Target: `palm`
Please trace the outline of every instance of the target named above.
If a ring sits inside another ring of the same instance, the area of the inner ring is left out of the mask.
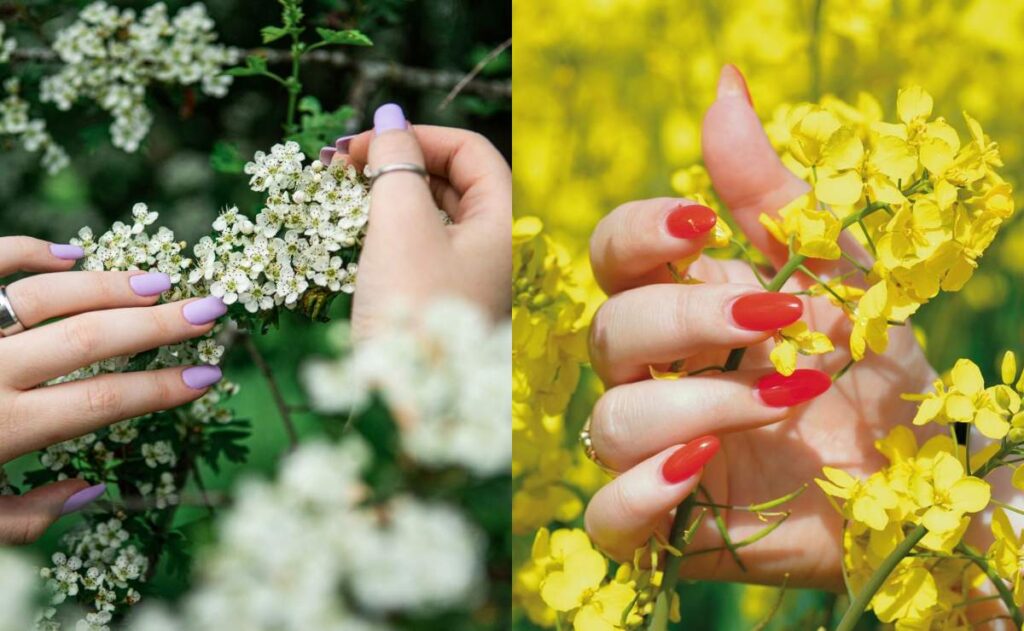
[[[838,467],[856,474],[866,474],[878,469],[883,461],[872,443],[914,415],[912,405],[900,399],[900,393],[921,392],[932,382],[935,374],[908,326],[891,328],[889,350],[882,356],[869,355],[840,378],[830,391],[795,410],[795,414],[783,422],[722,437],[722,451],[707,469],[703,483],[717,504],[749,505],[781,497],[808,483],[812,487],[781,509],[793,511],[787,522],[769,536],[739,552],[749,572],[740,570],[727,552],[696,557],[684,564],[684,574],[719,579],[778,583],[789,572],[791,584],[842,589],[841,546],[842,519],[811,480],[821,474],[822,465]],[[812,330],[824,332],[836,343],[836,352],[813,358],[806,366],[834,374],[848,362],[849,318],[823,297],[807,301],[804,319]],[[707,282],[756,283],[750,266],[740,261],[721,261],[704,257],[691,267],[691,275]],[[724,512],[731,538],[737,542],[767,526],[756,515],[739,511]],[[772,369],[768,357],[772,341],[749,348],[740,367],[744,370]],[[709,519],[691,549],[720,545],[720,537]],[[724,363],[724,353],[691,357],[686,366],[691,369]],[[786,289],[799,290],[798,282],[792,279]]]

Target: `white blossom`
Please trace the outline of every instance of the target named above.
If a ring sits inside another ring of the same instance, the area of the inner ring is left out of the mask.
[[[33,578],[36,571],[31,563],[18,554],[11,550],[0,548],[0,619],[0,631],[24,631],[32,628],[32,622],[36,613],[32,605],[37,585]]]

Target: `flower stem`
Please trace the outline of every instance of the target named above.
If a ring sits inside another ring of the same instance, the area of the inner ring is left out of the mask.
[[[1017,628],[1024,628],[1024,615],[1014,602],[1014,598],[1012,593],[1003,580],[991,567],[985,559],[965,544],[962,543],[957,546],[957,550],[969,559],[983,571],[995,587],[1008,610]]]
[[[927,530],[922,524],[918,524],[915,528],[908,533],[905,538],[882,562],[870,577],[859,593],[855,596],[836,629],[836,631],[852,631],[868,607],[872,598],[901,560],[908,555],[913,548],[926,534]]]
[[[669,537],[669,541],[679,554],[668,554],[665,566],[664,582],[655,602],[655,606],[648,631],[667,631],[668,625],[668,616],[671,609],[672,599],[678,583],[683,551],[687,543],[685,539],[689,517],[696,503],[696,493],[690,493],[677,508],[672,524]]]

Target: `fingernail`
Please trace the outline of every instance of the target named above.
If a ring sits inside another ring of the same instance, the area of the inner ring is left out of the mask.
[[[214,296],[210,296],[205,298],[191,302],[185,305],[183,309],[184,318],[190,323],[194,325],[204,325],[209,323],[224,315],[227,311],[227,307],[220,298]]]
[[[797,405],[812,399],[824,393],[831,387],[832,379],[828,374],[817,370],[809,369],[798,369],[791,375],[787,377],[777,373],[767,375],[758,380],[755,386],[755,391],[765,405],[772,407],[787,407]]]
[[[105,493],[106,489],[106,485],[101,483],[82,490],[69,497],[64,504],[60,513],[62,516],[77,512],[93,502]]]
[[[710,231],[717,222],[717,216],[711,208],[697,204],[680,205],[671,211],[667,217],[666,222],[668,232],[676,238],[693,239],[703,235]]]
[[[190,367],[183,371],[182,376],[183,381],[189,388],[196,389],[202,389],[212,385],[220,381],[223,375],[220,367],[208,365]]]
[[[799,320],[803,313],[803,304],[797,297],[787,293],[771,292],[766,292],[745,295],[732,302],[731,313],[733,323],[741,328],[754,331],[763,331],[776,330],[789,325]]]
[[[401,129],[407,129],[406,118],[402,109],[399,105],[392,103],[381,105],[374,114],[374,122],[375,132],[378,136],[384,132]]]
[[[322,164],[326,165],[330,165],[337,150],[333,147],[325,146],[320,150],[319,159]]]
[[[662,467],[662,475],[668,483],[675,484],[683,481],[693,476],[719,451],[720,442],[717,437],[710,435],[693,440],[673,453],[665,462]]]
[[[56,257],[63,260],[77,260],[83,258],[85,253],[83,247],[67,244],[50,244],[50,252]]]
[[[348,153],[351,140],[357,135],[353,134],[340,137],[335,141],[335,147],[337,151],[344,153]]]
[[[149,297],[158,295],[170,289],[171,285],[170,277],[166,274],[162,273],[145,273],[147,274],[136,275],[129,278],[129,283],[132,289],[138,296]]]
[[[753,107],[753,102],[746,81],[740,70],[734,64],[726,64],[721,71],[720,77],[717,88],[717,94],[718,98],[725,98],[739,96],[744,97],[748,104]]]

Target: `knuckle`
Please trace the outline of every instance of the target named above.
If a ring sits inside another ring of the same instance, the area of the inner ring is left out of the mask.
[[[691,292],[684,286],[680,286],[676,288],[674,300],[673,309],[671,316],[671,323],[673,334],[677,339],[684,340],[689,339],[693,331],[693,325],[694,314],[692,311],[694,304]]]
[[[35,324],[45,305],[48,301],[41,291],[47,275],[41,275],[24,279],[7,286],[7,292],[15,312],[26,327]]]
[[[149,328],[156,339],[166,342],[172,342],[176,341],[181,337],[180,330],[180,326],[175,325],[168,316],[168,311],[160,307],[153,307],[148,309]]]
[[[154,403],[159,404],[160,409],[168,406],[162,405],[169,402],[175,398],[176,389],[172,387],[171,383],[166,374],[159,372],[151,373],[149,377],[150,381],[149,390]]]
[[[123,407],[123,396],[120,390],[106,381],[93,380],[86,388],[86,408],[89,414],[95,417],[99,416],[120,418]]]
[[[78,357],[91,358],[95,356],[99,348],[100,342],[95,320],[87,315],[83,315],[64,321],[62,325],[64,340],[71,353]]]

